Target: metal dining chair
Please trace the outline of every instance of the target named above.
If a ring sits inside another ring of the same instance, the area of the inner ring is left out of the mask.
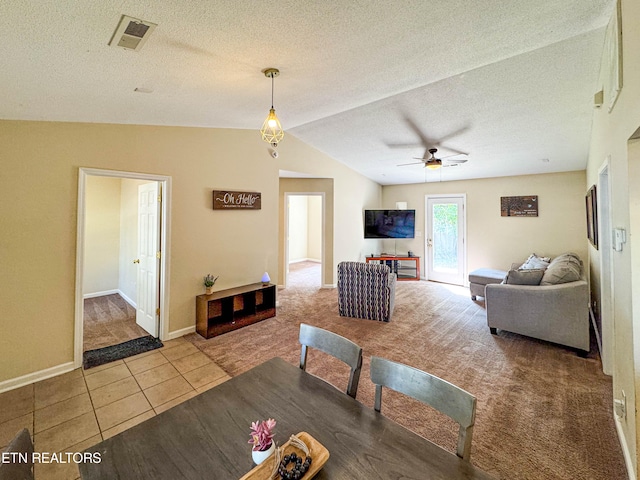
[[[299,341],[301,344],[300,369],[306,370],[308,347],[311,347],[320,350],[337,358],[348,365],[351,369],[349,380],[346,393],[354,399],[356,396],[362,364],[362,348],[350,340],[337,334],[321,328],[302,323],[300,326]]]
[[[456,453],[458,457],[468,461],[470,458],[473,429],[475,421],[476,397],[454,385],[433,375],[409,366],[379,357],[372,356],[370,370],[371,380],[376,385],[374,409],[380,413],[382,396],[382,386],[387,387],[416,399],[447,415],[460,425]]]
[[[10,460],[7,462],[0,462],[0,480],[34,480],[33,467],[33,455],[34,450],[32,440],[28,429],[24,428],[14,438],[3,453],[12,455],[4,455]]]

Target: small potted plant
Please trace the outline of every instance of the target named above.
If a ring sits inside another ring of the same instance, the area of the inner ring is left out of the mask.
[[[203,283],[206,289],[206,294],[210,294],[213,293],[213,287],[218,277],[211,274],[207,274],[204,278],[204,282]]]
[[[251,427],[251,436],[248,443],[252,444],[252,458],[255,464],[258,465],[268,458],[275,450],[275,445],[273,441],[274,429],[276,425],[276,421],[273,419],[267,419],[269,420],[252,422]]]

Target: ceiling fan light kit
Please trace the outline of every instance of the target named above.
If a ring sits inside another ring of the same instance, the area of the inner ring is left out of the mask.
[[[440,168],[442,165],[442,164],[441,160],[437,159],[433,160],[428,160],[430,161],[426,162],[425,167],[432,170],[436,170]]]
[[[271,106],[269,113],[264,122],[260,131],[263,140],[275,148],[284,136],[284,132],[273,106],[274,80],[275,77],[279,76],[279,70],[275,68],[268,68],[262,71],[266,77],[271,79],[272,84],[271,99]]]

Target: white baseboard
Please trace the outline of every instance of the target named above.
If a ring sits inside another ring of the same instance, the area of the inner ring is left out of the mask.
[[[75,369],[74,362],[68,362],[63,364],[25,375],[0,382],[0,393],[18,388],[27,385],[71,371]]]
[[[323,284],[321,287],[321,289],[333,289],[337,288],[337,284]]]
[[[195,325],[188,327],[178,330],[170,332],[168,332],[167,337],[161,340],[170,340],[181,337],[187,334],[196,332],[195,331]]]
[[[94,298],[109,295],[117,294],[120,296],[129,304],[134,308],[137,308],[137,304],[119,289],[84,294],[83,295],[83,299]]]
[[[290,264],[305,262],[321,263],[321,261],[320,259],[308,258],[302,258],[300,259],[290,260],[289,263]]]
[[[83,298],[85,299],[92,298],[109,295],[115,294],[119,294],[121,292],[117,289],[112,289],[114,290],[110,290],[97,292],[83,294]]]
[[[631,454],[629,450],[628,445],[626,441],[620,420],[614,415],[614,421],[621,446],[624,458],[629,480],[636,480],[636,477]]]
[[[118,290],[117,293],[130,305],[134,308],[137,308],[137,303],[131,299],[120,290]]]

